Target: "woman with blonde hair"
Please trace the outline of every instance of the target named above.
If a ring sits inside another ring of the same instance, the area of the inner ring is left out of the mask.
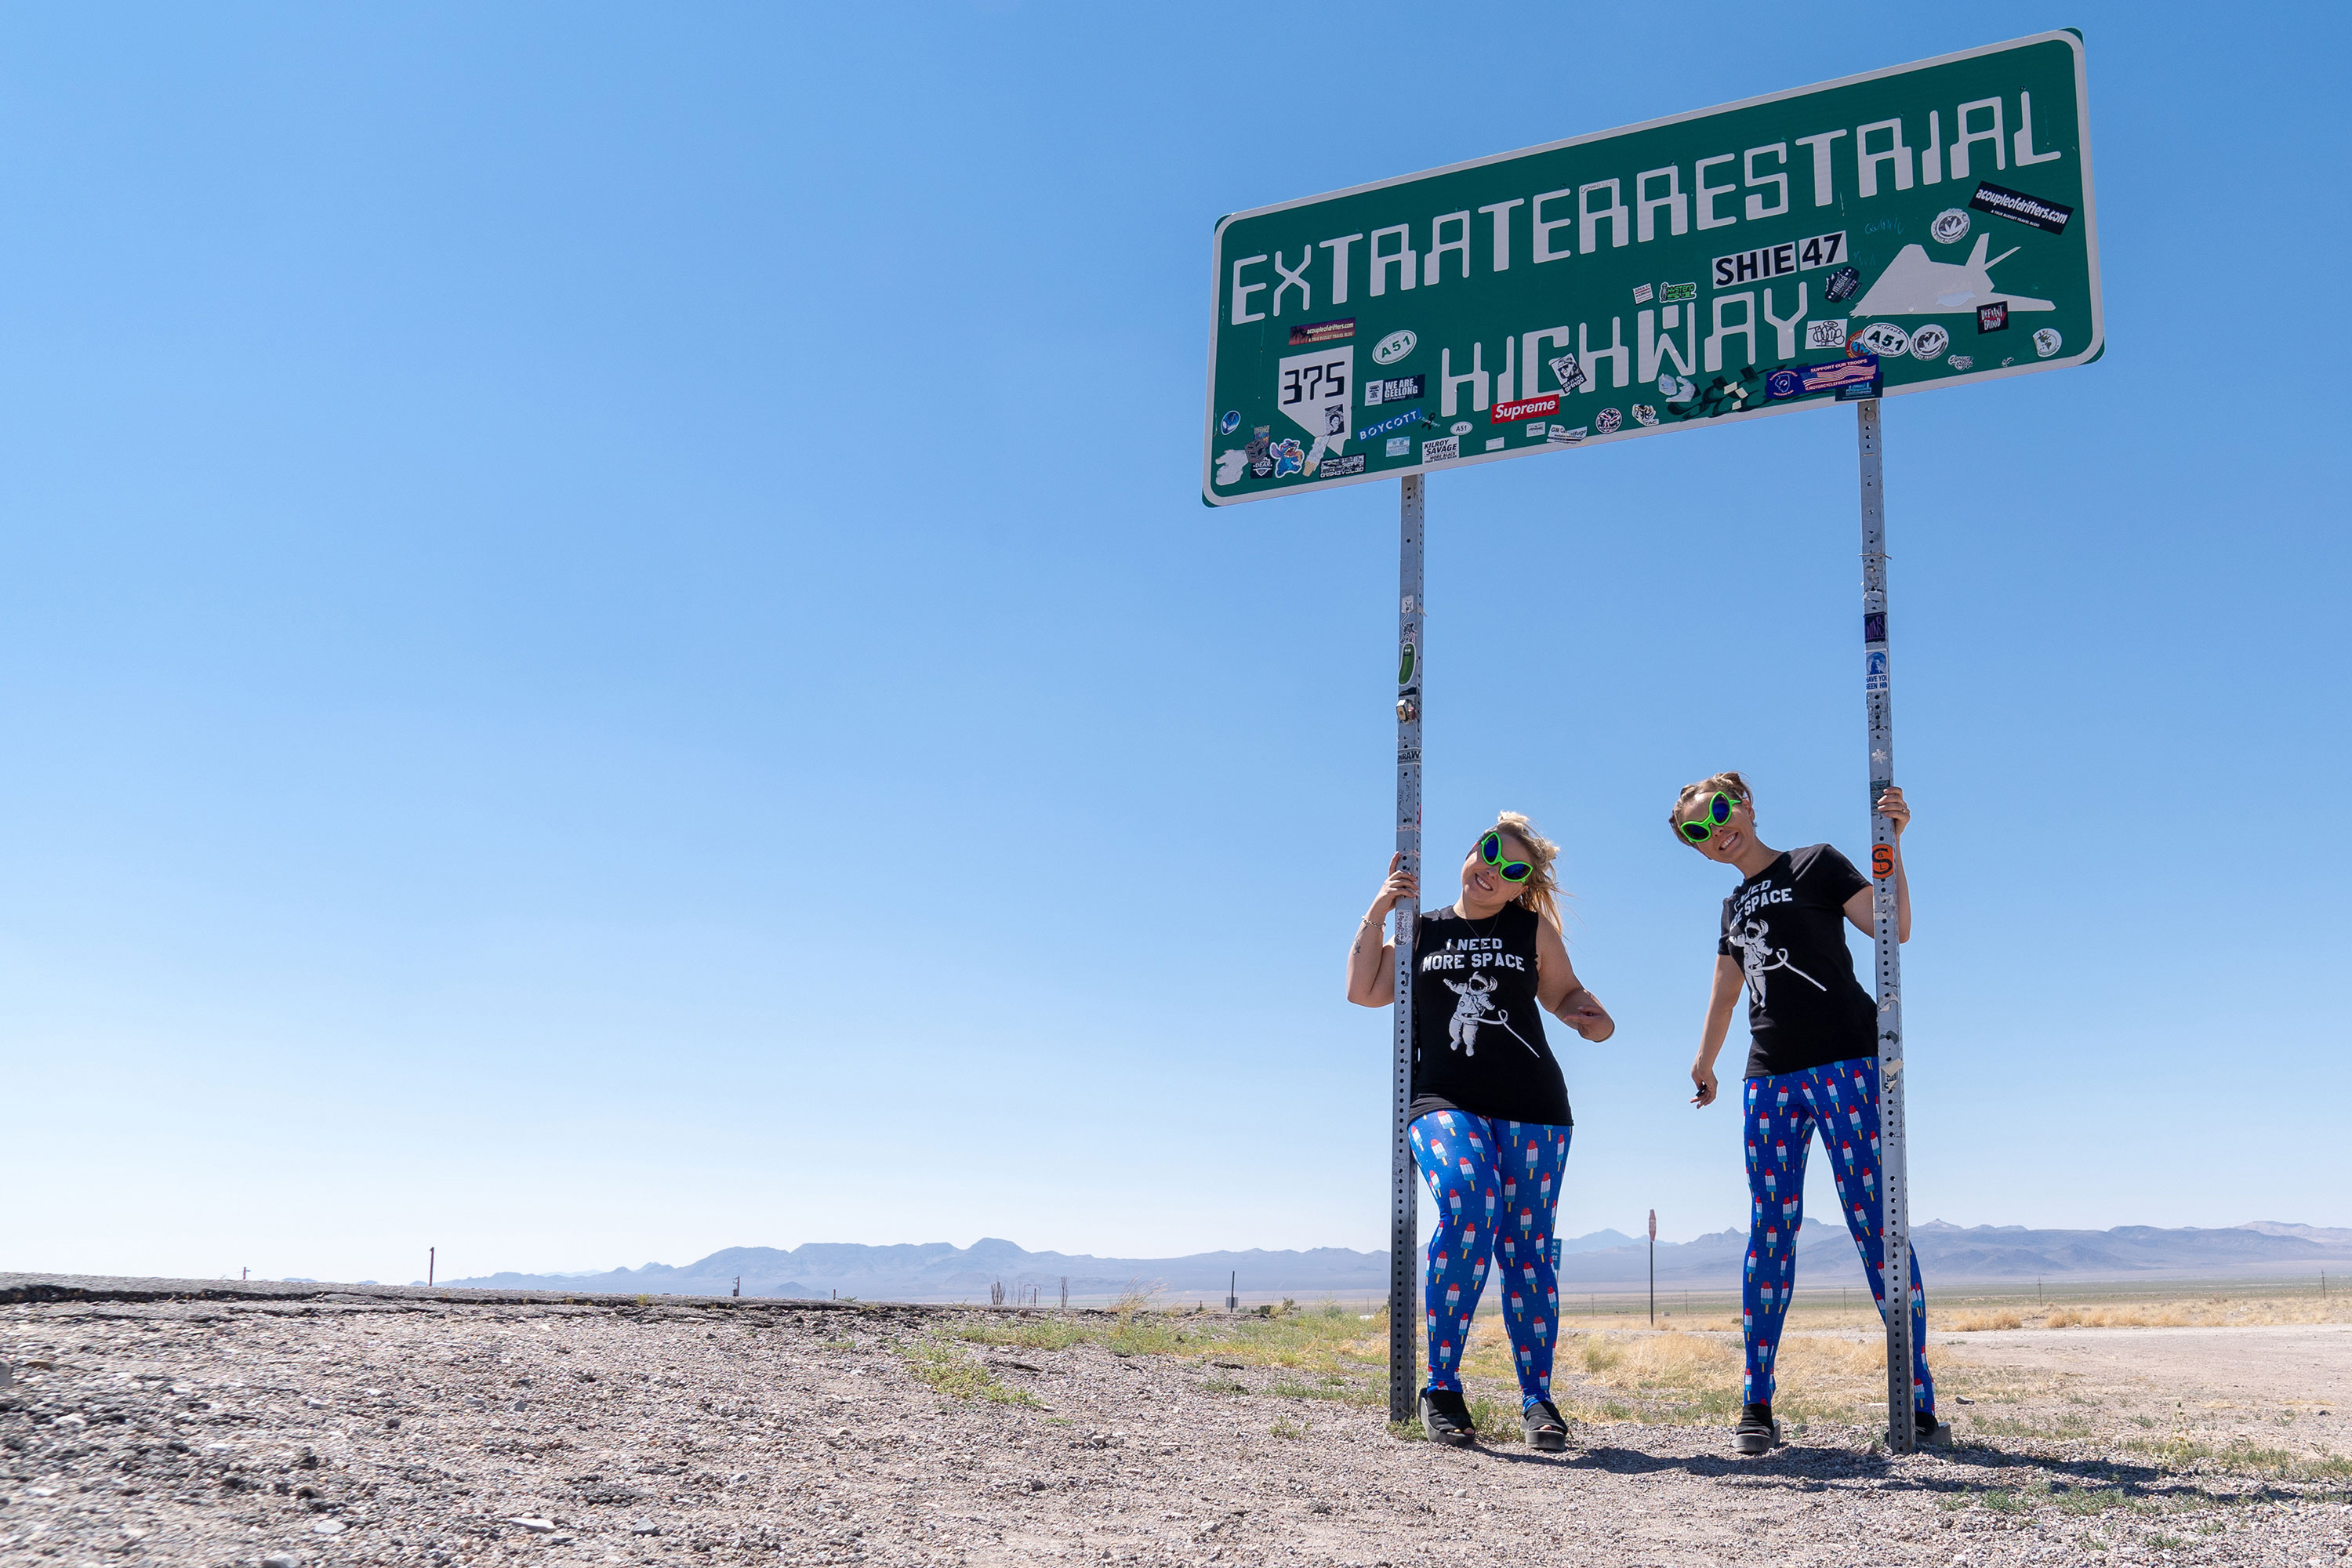
[[[1554,868],[1559,846],[1540,836],[1525,815],[1506,811],[1478,837],[1463,862],[1456,902],[1419,915],[1413,953],[1411,1146],[1437,1205],[1438,1225],[1428,1244],[1424,1295],[1431,1377],[1419,1404],[1431,1439],[1462,1447],[1476,1436],[1457,1370],[1491,1261],[1502,1258],[1505,1322],[1523,1396],[1523,1430],[1530,1446],[1548,1452],[1564,1449],[1568,1429],[1549,1391],[1559,1312],[1550,1243],[1572,1121],[1561,1070],[1548,1044],[1539,1014],[1549,1010],[1590,1042],[1608,1039],[1616,1026],[1604,1006],[1575,976],[1560,930]],[[1392,857],[1386,882],[1360,923],[1349,956],[1347,999],[1370,1008],[1392,1004],[1395,950],[1381,937],[1390,910],[1418,894],[1417,879]]]
[[[1746,1158],[1753,1207],[1742,1294],[1746,1369],[1743,1415],[1733,1436],[1736,1453],[1760,1455],[1780,1439],[1771,1411],[1775,1356],[1794,1282],[1794,1258],[1811,1141],[1818,1130],[1829,1152],[1848,1226],[1884,1315],[1876,1005],[1854,976],[1844,925],[1874,936],[1872,887],[1847,858],[1827,843],[1776,851],[1757,837],[1753,792],[1739,773],[1727,772],[1683,786],[1668,821],[1679,840],[1711,860],[1734,868],[1743,879],[1723,904],[1712,994],[1692,1073],[1695,1106],[1706,1107],[1717,1096],[1715,1064],[1744,988],[1752,1042],[1744,1074]],[[1949,1439],[1934,1413],[1934,1387],[1926,1362],[1925,1307],[1916,1252],[1912,1258],[1915,1434],[1920,1443]],[[1889,787],[1874,808],[1894,825],[1897,938],[1907,942],[1912,913],[1900,840],[1911,815],[1899,789]]]

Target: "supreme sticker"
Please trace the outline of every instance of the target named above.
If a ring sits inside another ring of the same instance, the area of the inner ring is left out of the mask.
[[[1536,397],[1496,403],[1490,412],[1490,424],[1507,424],[1523,421],[1539,416],[1548,416],[1559,412],[1560,400],[1559,394],[1546,394]]]

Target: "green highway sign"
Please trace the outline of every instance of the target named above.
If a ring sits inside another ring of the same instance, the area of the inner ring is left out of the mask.
[[[2087,363],[2104,350],[2083,44],[2070,29],[1231,216],[1217,225],[1202,496],[1213,506],[1784,412],[1814,403],[1894,395]]]

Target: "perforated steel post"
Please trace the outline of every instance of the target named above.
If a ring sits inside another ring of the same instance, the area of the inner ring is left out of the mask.
[[[1418,912],[1418,899],[1399,903],[1395,909],[1392,1068],[1390,1405],[1391,1421],[1410,1421],[1417,1416],[1417,1331],[1422,1321],[1413,1300],[1419,1276],[1416,1171],[1407,1138],[1412,1051],[1412,955]],[[1423,579],[1424,476],[1412,474],[1402,479],[1400,526],[1400,624],[1398,657],[1396,847],[1404,868],[1417,875],[1420,864],[1422,702],[1424,682]]]
[[[1864,580],[1864,624],[1872,837],[1872,879],[1878,1017],[1877,1058],[1879,1071],[1885,1321],[1886,1336],[1889,1447],[1906,1454],[1915,1447],[1912,1381],[1913,1337],[1910,1245],[1908,1226],[1900,958],[1895,865],[1896,835],[1891,821],[1875,810],[1876,800],[1894,782],[1880,402],[1874,398],[1857,404]]]

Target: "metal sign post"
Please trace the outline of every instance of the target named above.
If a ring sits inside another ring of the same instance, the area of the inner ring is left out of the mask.
[[[1912,1399],[1913,1324],[1904,1106],[1902,1013],[1894,826],[1874,805],[1894,780],[1880,402],[1872,398],[1857,405],[1864,578],[1864,624],[1872,835],[1872,881],[1875,947],[1883,1262],[1890,1447],[1896,1454],[1912,1452],[1915,1445]]]
[[[1420,1272],[1416,1170],[1406,1135],[1412,1076],[1413,952],[1418,912],[1418,900],[1400,902],[1395,908],[1391,1152],[1391,1275],[1390,1286],[1390,1412],[1391,1421],[1411,1421],[1417,1414],[1416,1333],[1422,1316],[1412,1302]],[[1422,700],[1423,688],[1423,477],[1415,473],[1402,479],[1400,522],[1400,622],[1398,660],[1396,847],[1403,869],[1417,876],[1420,868]]]

